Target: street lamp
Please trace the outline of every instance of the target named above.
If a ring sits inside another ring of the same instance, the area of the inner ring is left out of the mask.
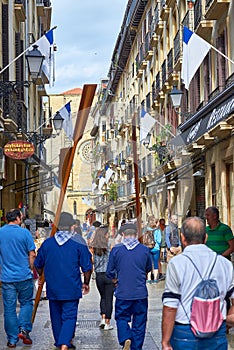
[[[172,104],[175,109],[179,108],[181,104],[181,98],[182,100],[183,93],[182,91],[177,89],[176,85],[174,85],[173,88],[169,94],[169,95],[171,98]]]
[[[122,161],[121,159],[120,165],[121,171],[125,171],[126,169],[126,164],[124,158]]]
[[[38,49],[38,47],[37,45],[33,45],[33,50],[29,51],[28,54],[25,55],[26,60],[28,65],[29,73],[31,76],[33,81],[36,81],[39,76],[40,76],[43,62],[45,58]]]
[[[58,134],[61,130],[63,125],[64,118],[61,115],[59,111],[57,111],[53,119],[52,118],[54,128]]]

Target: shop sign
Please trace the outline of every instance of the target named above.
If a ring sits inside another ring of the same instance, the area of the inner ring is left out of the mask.
[[[218,104],[210,113],[205,114],[194,124],[186,130],[179,135],[172,139],[171,143],[176,146],[187,145],[195,141],[210,130],[220,122],[226,119],[234,110],[234,97],[232,96],[223,103]]]
[[[13,141],[11,141],[7,143],[4,147],[4,154],[8,157],[14,159],[18,159],[20,160],[25,159],[31,157],[34,153],[34,145],[31,143],[27,141],[17,140]]]

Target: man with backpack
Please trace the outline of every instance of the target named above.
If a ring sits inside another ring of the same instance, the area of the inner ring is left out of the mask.
[[[233,268],[232,263],[220,255],[217,254],[205,245],[206,239],[206,229],[203,220],[197,217],[189,217],[183,223],[181,230],[181,241],[184,248],[183,253],[175,257],[169,262],[167,270],[165,289],[163,295],[162,338],[162,350],[193,350],[197,349],[210,350],[227,350],[228,346],[226,336],[226,305],[225,296],[229,294],[229,297],[234,298],[234,285]]]

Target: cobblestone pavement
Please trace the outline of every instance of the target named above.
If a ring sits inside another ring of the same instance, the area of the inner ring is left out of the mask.
[[[107,331],[100,330],[98,326],[100,321],[99,308],[99,295],[96,288],[95,281],[91,279],[90,288],[90,293],[80,300],[78,319],[78,323],[75,334],[74,343],[76,346],[77,350],[83,350],[87,349],[92,350],[117,350],[121,349],[118,343],[115,323],[114,319],[112,320],[113,330]],[[161,311],[162,307],[161,302],[161,297],[165,282],[161,280],[158,284],[148,285],[149,297],[149,303],[147,329],[143,350],[157,350],[161,349]],[[23,345],[22,341],[18,341],[16,349],[21,350],[25,349],[38,350],[55,350],[49,314],[48,301],[41,301],[39,305],[31,334],[33,345],[29,346]],[[7,350],[6,341],[6,337],[3,326],[3,311],[2,300],[0,300],[0,350]],[[229,344],[229,350],[234,349],[234,330],[231,330],[228,336]]]
[[[117,340],[117,333],[114,318],[111,322],[115,329],[108,331],[102,331],[98,326],[100,321],[99,308],[99,295],[96,287],[95,280],[91,280],[90,287],[90,293],[82,298],[80,302],[78,316],[78,322],[73,343],[76,345],[77,350],[83,350],[87,349],[94,350],[117,350],[121,349]],[[32,346],[24,345],[21,340],[17,343],[16,349],[23,350],[23,349],[40,350],[55,350],[49,314],[48,301],[42,300],[39,304],[32,331],[30,335],[33,341]],[[160,349],[159,343],[160,345],[161,297],[164,281],[157,284],[148,286],[149,294],[149,302],[148,321],[146,335],[143,350],[156,350]],[[5,350],[9,349],[6,345],[7,342],[3,324],[3,312],[2,299],[0,294],[0,350]]]

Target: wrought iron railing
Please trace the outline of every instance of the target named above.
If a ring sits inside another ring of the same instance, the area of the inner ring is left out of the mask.
[[[167,69],[166,60],[164,60],[164,61],[161,68],[162,68],[162,85],[164,85],[167,79]]]
[[[20,4],[24,5],[25,8],[25,6],[26,0],[15,0],[15,4]]]
[[[175,65],[180,57],[181,53],[180,35],[180,30],[179,30],[176,35],[174,39],[174,63]]]
[[[171,49],[168,54],[167,57],[167,67],[168,75],[172,74],[173,70],[173,50]]]
[[[194,30],[196,30],[198,26],[202,19],[202,5],[201,0],[197,0],[194,4]]]

